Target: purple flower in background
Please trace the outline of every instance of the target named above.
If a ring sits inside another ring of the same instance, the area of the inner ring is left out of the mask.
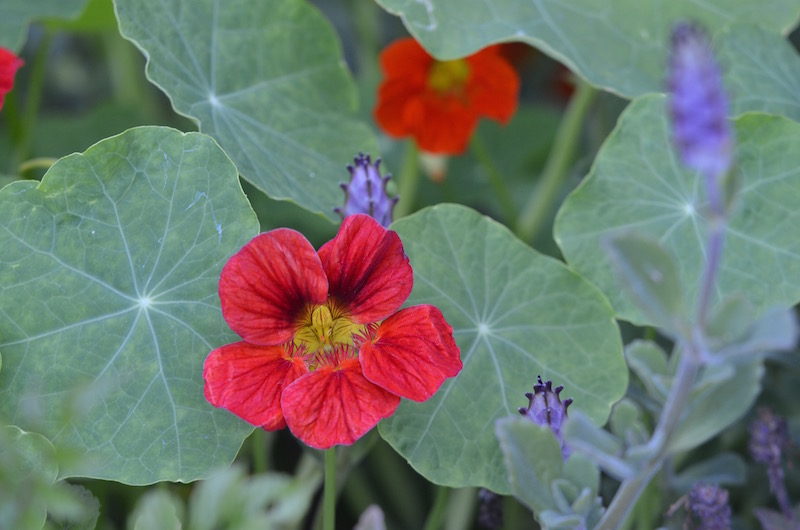
[[[722,195],[720,191],[720,179],[726,175],[732,163],[733,133],[727,117],[729,108],[720,70],[706,33],[699,27],[691,23],[681,22],[674,26],[671,36],[671,51],[669,69],[669,105],[672,122],[672,137],[682,161],[688,167],[699,172],[705,177],[712,208],[720,214],[722,210]]]
[[[345,217],[358,213],[366,214],[374,218],[384,227],[388,227],[392,220],[392,213],[394,206],[398,201],[397,197],[389,198],[386,192],[386,184],[392,175],[381,176],[379,170],[380,158],[372,163],[369,155],[359,153],[354,159],[355,165],[348,165],[347,168],[351,175],[350,183],[340,185],[346,194],[345,205],[343,209],[337,208],[335,211]]]
[[[711,485],[696,484],[688,494],[687,505],[688,510],[699,522],[696,530],[728,530],[731,526],[731,509],[728,502],[729,495],[727,490]]]
[[[788,520],[792,520],[793,515],[784,479],[784,472],[782,466],[782,457],[791,448],[791,441],[788,431],[788,425],[786,419],[774,414],[769,408],[760,408],[758,412],[758,418],[753,421],[749,428],[750,439],[749,444],[749,449],[754,461],[766,465],[770,486],[770,490],[775,494],[784,517]]]
[[[563,457],[565,461],[569,455],[569,450],[566,446],[561,429],[564,421],[567,417],[567,408],[574,401],[570,398],[562,401],[559,395],[563,389],[563,385],[553,389],[551,380],[544,382],[539,374],[537,378],[538,384],[533,385],[534,392],[525,394],[529,401],[529,407],[520,407],[519,412],[532,420],[536,424],[549,427],[561,444]]]

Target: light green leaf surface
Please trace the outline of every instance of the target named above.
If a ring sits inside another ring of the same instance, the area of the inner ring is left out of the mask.
[[[34,425],[58,447],[81,456],[60,475],[99,477],[138,485],[163,480],[190,481],[207,475],[213,468],[229,464],[252,427],[209,405],[203,395],[202,365],[212,348],[238,340],[222,319],[217,293],[218,275],[226,259],[258,232],[257,221],[239,185],[234,166],[213,140],[199,133],[184,134],[164,127],[144,127],[104,140],[82,154],[69,155],[52,166],[38,187],[35,181],[18,181],[0,191],[0,343],[4,356],[4,368],[0,376],[0,415],[21,426]]]
[[[2,425],[0,429],[0,528],[41,528],[44,524],[47,515],[46,508],[46,499],[58,474],[54,447],[47,439],[37,433],[26,432],[14,425]]]
[[[726,486],[731,485],[739,486],[747,482],[747,465],[742,457],[737,453],[724,452],[713,456],[708,459],[693,465],[672,476],[669,481],[671,488],[679,492],[687,492],[697,483],[714,484]]]
[[[357,99],[355,86],[344,65],[339,43],[332,27],[313,7],[297,0],[275,0],[268,2],[239,0],[114,0],[122,34],[136,44],[148,58],[147,77],[168,95],[177,111],[198,121],[201,131],[213,136],[231,157],[242,176],[273,198],[293,200],[306,209],[323,214],[333,221],[339,219],[332,209],[343,204],[344,196],[338,184],[350,178],[345,167],[359,151],[377,153],[377,141],[372,132],[353,117]]]
[[[604,245],[616,272],[619,280],[638,307],[663,329],[679,334],[681,327],[683,306],[681,284],[674,258],[664,249],[654,237],[648,237],[638,232],[616,234],[606,239]]]
[[[454,486],[484,486],[502,494],[510,492],[493,426],[498,418],[517,415],[519,407],[529,405],[524,393],[531,392],[537,375],[566,387],[561,396],[574,398],[573,408],[584,411],[595,423],[604,423],[612,405],[626,392],[627,373],[622,354],[619,333],[607,303],[595,288],[554,259],[539,254],[519,241],[506,228],[466,207],[440,204],[394,223],[414,270],[414,288],[408,304],[432,304],[440,308],[453,329],[464,366],[458,377],[446,381],[435,395],[425,403],[403,402],[394,416],[380,424],[380,433],[410,464],[432,482]]]
[[[35,20],[46,18],[54,18],[71,19],[77,17],[82,11],[88,0],[3,0],[0,6],[0,46],[18,52],[24,44],[29,23]]]
[[[554,505],[551,489],[551,482],[561,476],[562,466],[562,451],[559,443],[550,430],[534,423],[527,418],[515,417],[506,417],[496,423],[496,431],[504,456],[505,470],[508,474],[513,495],[537,514]]]
[[[612,272],[602,247],[602,241],[613,234],[635,231],[655,237],[678,260],[679,274],[684,283],[684,301],[694,308],[703,267],[708,228],[708,210],[700,177],[682,168],[671,146],[663,96],[653,95],[635,100],[622,115],[617,127],[603,145],[588,176],[566,200],[556,218],[555,237],[568,263],[606,293],[620,318],[642,325],[657,324],[630,301]],[[800,124],[781,117],[750,113],[734,121],[738,146],[736,163],[737,193],[730,214],[721,264],[714,292],[715,299],[743,292],[760,312],[771,305],[790,306],[800,301],[800,240],[795,236],[800,220]]]
[[[786,38],[758,26],[744,25],[735,25],[723,31],[715,40],[715,46],[718,51],[718,58],[725,71],[725,85],[731,96],[732,111],[735,116],[748,111],[757,111],[783,115],[800,122],[800,58],[796,49]]]
[[[707,367],[704,372],[705,377],[710,370],[723,375],[728,368],[732,369],[729,376],[721,380],[702,386],[702,377],[700,383],[695,386],[691,402],[687,405],[685,415],[670,442],[670,452],[675,453],[692,449],[710,439],[742,417],[750,408],[761,389],[760,382],[764,372],[763,362],[759,356],[754,356],[742,363]]]
[[[713,31],[738,21],[759,24],[776,33],[785,33],[794,26],[800,15],[800,5],[792,0],[772,0],[768,2],[753,2],[749,0],[606,0],[602,2],[595,0],[377,0],[389,11],[401,17],[407,29],[435,56],[446,59],[466,56],[490,44],[510,40],[527,42],[560,61],[594,85],[627,97],[634,97],[646,92],[662,91],[670,28],[679,19],[697,20]]]
[[[183,528],[181,521],[185,510],[181,499],[167,490],[161,489],[148,491],[138,502],[136,508],[129,518],[128,525],[128,530],[179,530]]]

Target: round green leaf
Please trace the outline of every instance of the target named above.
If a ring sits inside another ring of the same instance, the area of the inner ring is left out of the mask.
[[[275,0],[268,2],[253,2],[249,0],[114,0],[122,34],[136,44],[148,58],[147,77],[168,95],[177,111],[198,121],[201,131],[214,137],[234,161],[243,177],[275,199],[291,199],[304,208],[338,220],[333,208],[343,205],[344,197],[338,184],[349,179],[345,167],[359,151],[377,152],[377,142],[372,132],[352,115],[357,103],[356,88],[344,65],[337,36],[328,22],[311,5],[293,0]]]
[[[0,9],[0,46],[12,50],[17,51],[22,48],[25,38],[29,23],[34,20],[51,17],[65,19],[75,19],[82,11],[88,0],[4,0]]]
[[[747,25],[736,25],[723,31],[715,41],[719,59],[726,71],[726,85],[732,96],[732,110],[737,115],[749,111],[758,111],[783,115],[800,122],[800,100],[797,96],[800,92],[800,57],[792,44],[785,38],[757,26]]]
[[[620,318],[642,325],[657,324],[629,300],[611,270],[602,242],[608,237],[621,232],[637,231],[656,238],[676,258],[687,304],[686,315],[694,307],[704,264],[704,253],[709,228],[707,206],[700,177],[681,167],[671,144],[664,96],[653,95],[634,100],[621,117],[617,127],[604,143],[589,174],[581,185],[565,201],[555,221],[555,237],[568,263],[606,293]],[[795,234],[800,218],[800,124],[781,117],[750,113],[734,121],[737,144],[735,177],[738,189],[730,212],[722,260],[714,292],[715,300],[736,293],[745,293],[759,312],[772,305],[790,306],[800,301],[800,252]]]
[[[401,17],[409,31],[434,55],[443,59],[463,57],[491,44],[510,40],[527,42],[563,63],[594,85],[627,97],[664,90],[664,70],[671,24],[681,18],[699,21],[713,31],[737,21],[756,23],[775,32],[786,32],[794,26],[800,15],[800,6],[794,0],[772,0],[768,2],[753,2],[749,0],[711,0],[700,2],[693,0],[606,0],[600,3],[595,0],[507,0],[500,2],[481,0],[377,0],[387,10]]]
[[[82,456],[60,470],[62,476],[90,476],[140,485],[162,480],[190,481],[207,475],[216,467],[229,464],[252,427],[204,401],[202,364],[212,348],[237,340],[222,318],[217,293],[218,275],[227,258],[258,232],[257,221],[239,185],[235,167],[211,138],[198,133],[183,134],[168,128],[144,126],[103,141],[85,151],[62,159],[49,169],[41,183],[20,180],[0,190],[0,347],[4,353],[4,368],[0,376],[0,415],[21,427],[34,426],[58,447]]]
[[[380,424],[380,432],[388,442],[430,481],[451,486],[484,486],[502,494],[511,492],[494,428],[497,419],[518,414],[518,407],[529,405],[524,393],[531,392],[538,374],[565,388],[561,396],[575,398],[574,406],[602,425],[612,406],[626,392],[627,376],[619,333],[607,301],[593,286],[552,258],[542,256],[515,238],[505,227],[463,206],[441,205],[421,211],[394,224],[413,266],[415,283],[409,304],[432,304],[440,308],[453,329],[464,366],[459,376],[447,380],[433,397],[424,403],[403,402],[394,416]]]

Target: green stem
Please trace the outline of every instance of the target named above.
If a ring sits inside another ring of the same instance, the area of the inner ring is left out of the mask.
[[[403,161],[401,171],[398,177],[398,193],[399,201],[394,209],[394,218],[399,219],[409,214],[413,210],[419,181],[420,172],[419,167],[417,147],[413,139],[407,142],[406,150]]]
[[[424,530],[437,530],[441,527],[448,504],[450,489],[444,486],[437,486],[436,498],[426,521],[424,528]]]
[[[253,470],[254,474],[259,474],[264,473],[268,470],[267,457],[269,451],[270,441],[268,439],[268,433],[262,429],[256,429],[251,436],[251,442],[253,465]]]
[[[18,172],[20,175],[24,175],[26,172],[37,169],[41,169],[48,170],[52,165],[56,163],[58,159],[50,157],[39,157],[28,160],[24,162],[19,165]]]
[[[517,208],[513,198],[502,176],[496,166],[482,139],[477,131],[476,131],[472,139],[471,146],[473,154],[485,170],[489,182],[501,206],[505,218],[508,223],[512,223],[516,219],[517,213]]]
[[[567,108],[557,131],[551,151],[536,188],[522,211],[517,224],[517,235],[524,241],[529,242],[533,240],[541,229],[544,222],[549,219],[555,206],[555,201],[562,188],[575,152],[585,117],[596,94],[596,90],[583,80],[578,80],[575,92]]]
[[[323,530],[335,530],[336,487],[336,448],[333,447],[324,451],[324,464],[323,509]]]
[[[46,69],[47,57],[51,44],[53,36],[51,31],[45,30],[37,49],[34,59],[27,89],[27,98],[21,124],[21,131],[16,150],[17,164],[28,158],[32,134],[38,113],[40,105]]]

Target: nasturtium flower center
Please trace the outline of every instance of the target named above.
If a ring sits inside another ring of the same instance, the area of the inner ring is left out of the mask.
[[[456,92],[461,92],[466,84],[470,71],[469,63],[463,59],[448,61],[435,61],[431,67],[428,76],[428,86],[438,92],[444,94]]]
[[[324,362],[323,358],[328,354],[347,352],[354,356],[358,353],[354,347],[355,336],[364,336],[367,326],[353,322],[344,310],[332,300],[322,305],[310,306],[302,313],[293,343],[295,347],[302,348],[309,357],[317,360],[308,364],[311,369],[320,362]]]

